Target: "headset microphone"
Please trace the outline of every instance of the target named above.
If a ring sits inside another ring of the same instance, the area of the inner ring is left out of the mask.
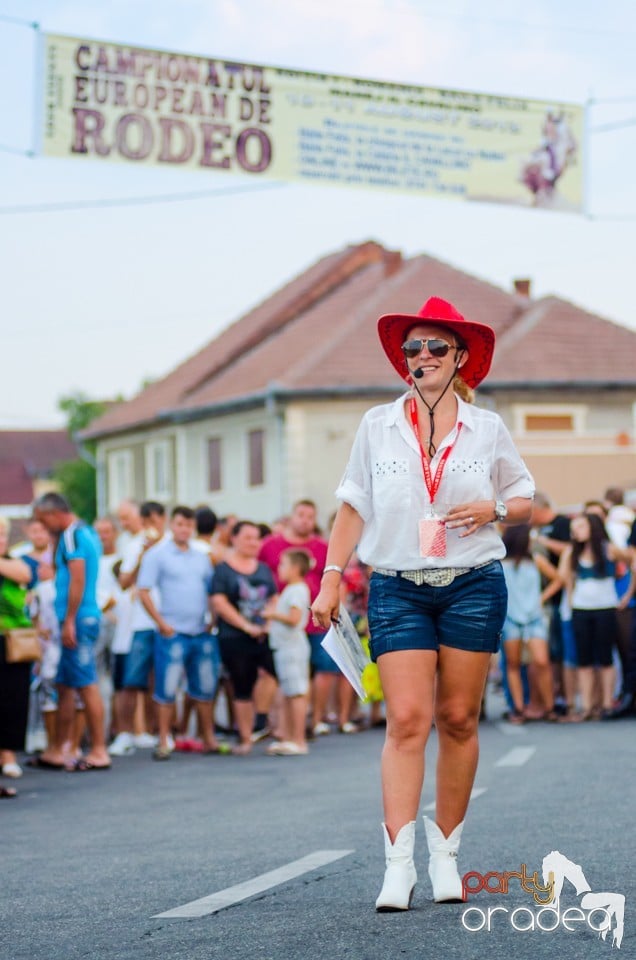
[[[420,368],[412,370],[407,366],[412,379],[413,387],[428,410],[430,422],[430,432],[428,444],[428,451],[431,458],[436,454],[436,448],[433,442],[434,432],[435,434],[434,415],[435,408],[438,404],[453,382],[458,370],[461,365],[461,359],[456,359],[453,372],[446,385],[432,406],[425,399],[415,381],[421,379],[424,375],[424,370]]]

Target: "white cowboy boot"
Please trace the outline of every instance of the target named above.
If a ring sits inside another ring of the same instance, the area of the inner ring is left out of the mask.
[[[402,827],[392,844],[385,824],[382,824],[384,835],[386,869],[382,889],[376,901],[376,911],[381,912],[401,911],[409,909],[417,877],[413,859],[415,832],[415,821],[411,821]]]
[[[457,868],[457,858],[463,826],[463,822],[458,825],[446,839],[436,822],[425,816],[424,821],[430,857],[428,870],[433,888],[433,897],[435,902],[458,901],[464,901],[462,881]]]

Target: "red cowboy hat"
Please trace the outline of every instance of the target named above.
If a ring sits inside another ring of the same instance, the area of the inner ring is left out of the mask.
[[[410,378],[402,347],[409,329],[424,321],[431,321],[453,331],[464,343],[468,352],[468,357],[462,365],[460,375],[469,387],[475,387],[485,378],[490,368],[494,350],[495,340],[494,331],[486,325],[466,320],[451,303],[436,296],[427,300],[417,315],[391,314],[381,316],[378,321],[378,333],[383,348],[392,364],[401,377],[410,383]]]

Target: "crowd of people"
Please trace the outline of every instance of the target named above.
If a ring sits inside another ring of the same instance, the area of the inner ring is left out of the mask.
[[[624,490],[611,486],[600,500],[589,500],[573,516],[557,513],[544,493],[535,494],[531,525],[508,528],[503,535],[508,554],[503,562],[508,590],[508,612],[504,627],[501,657],[504,685],[509,706],[508,719],[515,724],[540,719],[564,722],[619,719],[634,714],[636,687],[636,513],[624,502]]]
[[[42,769],[78,772],[110,769],[113,757],[125,757],[145,748],[158,761],[168,760],[175,749],[245,756],[263,739],[271,756],[301,756],[309,753],[308,741],[331,732],[356,733],[365,726],[384,724],[381,688],[366,711],[321,644],[326,630],[311,620],[309,607],[318,594],[328,551],[312,500],[301,500],[273,527],[234,516],[218,518],[210,507],[176,506],[168,515],[160,502],[121,502],[115,516],[100,517],[91,527],[77,518],[65,498],[51,492],[37,500],[22,542],[10,548],[8,524],[0,517],[0,634],[33,625],[41,647],[38,661],[9,662],[0,642],[0,790],[3,798],[16,795],[9,781],[21,777],[25,763]],[[509,723],[611,720],[635,714],[636,704],[636,518],[619,489],[609,488],[601,500],[588,501],[574,516],[557,513],[544,493],[535,494],[531,522],[507,527],[503,534],[507,554],[503,564],[509,600],[499,656],[491,659],[490,681],[503,686]],[[354,556],[341,579],[340,596],[368,647],[367,602],[370,572]],[[26,733],[31,752],[23,758]]]
[[[42,709],[52,708],[47,743],[29,762],[46,770],[110,770],[113,756],[124,757],[149,743],[155,760],[166,762],[177,748],[246,757],[260,739],[271,737],[266,753],[280,757],[306,756],[308,739],[329,733],[332,709],[341,733],[357,732],[359,703],[322,642],[336,622],[349,630],[342,606],[350,608],[372,663],[376,721],[381,698],[386,729],[381,764],[385,874],[375,907],[380,913],[409,910],[417,880],[414,852],[428,741],[434,728],[437,744],[435,816],[423,816],[434,902],[458,902],[465,897],[457,860],[478,764],[480,712],[498,654],[508,723],[614,721],[634,713],[636,690],[636,520],[620,488],[567,514],[559,514],[536,485],[500,415],[474,405],[474,390],[488,375],[496,344],[493,328],[465,318],[451,302],[431,296],[417,314],[389,313],[377,319],[381,349],[408,389],[393,402],[370,408],[361,419],[336,497],[338,504],[326,542],[318,528],[315,504],[303,499],[272,530],[252,520],[226,517],[220,524],[209,507],[174,506],[168,519],[161,503],[121,503],[117,520],[101,517],[92,528],[80,522],[62,496],[50,492],[35,502],[30,550],[15,558],[0,549],[1,694],[11,687],[10,710],[0,704],[0,744],[4,774],[19,776],[18,751],[28,709],[31,649],[40,634]],[[53,552],[53,594],[37,595],[38,583],[52,574],[47,549]],[[219,736],[219,692],[223,692],[225,738]],[[104,697],[105,669],[115,692]]]
[[[7,525],[1,526],[0,573],[4,583],[15,582],[20,620],[0,619],[0,632],[31,624],[39,638],[40,656],[37,662],[0,663],[0,686],[12,689],[11,698],[0,697],[0,756],[4,777],[22,776],[18,755],[24,748],[26,730],[31,756],[26,762],[41,769],[79,772],[110,769],[113,757],[125,757],[146,748],[156,760],[168,760],[175,749],[245,756],[261,740],[268,739],[267,753],[277,756],[307,755],[309,740],[336,730],[348,735],[362,728],[355,694],[321,644],[324,633],[308,622],[310,603],[318,592],[328,547],[318,527],[315,503],[303,499],[274,527],[233,516],[218,518],[209,506],[176,506],[168,515],[163,504],[154,501],[121,503],[114,516],[99,517],[92,526],[80,521],[65,498],[53,492],[38,499],[25,529],[26,540],[9,550]],[[364,634],[365,620],[354,612],[364,603],[364,572],[355,562],[350,570],[351,611]],[[342,600],[349,603],[349,577],[343,579]],[[382,722],[377,703],[371,712],[372,722]],[[6,785],[3,796],[15,795]]]

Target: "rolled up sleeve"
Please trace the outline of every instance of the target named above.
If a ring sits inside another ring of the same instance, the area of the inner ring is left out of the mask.
[[[158,551],[151,550],[143,556],[137,580],[137,589],[151,589],[158,586],[159,572],[159,562]]]
[[[501,499],[506,500],[517,497],[533,499],[535,491],[534,481],[525,464],[515,447],[512,439],[503,422],[499,419],[496,440],[493,473],[492,478],[495,491]]]
[[[335,492],[336,498],[341,502],[347,503],[357,511],[365,522],[369,521],[373,513],[369,445],[369,430],[366,416],[360,424],[353,444],[348,463],[341,481]]]

